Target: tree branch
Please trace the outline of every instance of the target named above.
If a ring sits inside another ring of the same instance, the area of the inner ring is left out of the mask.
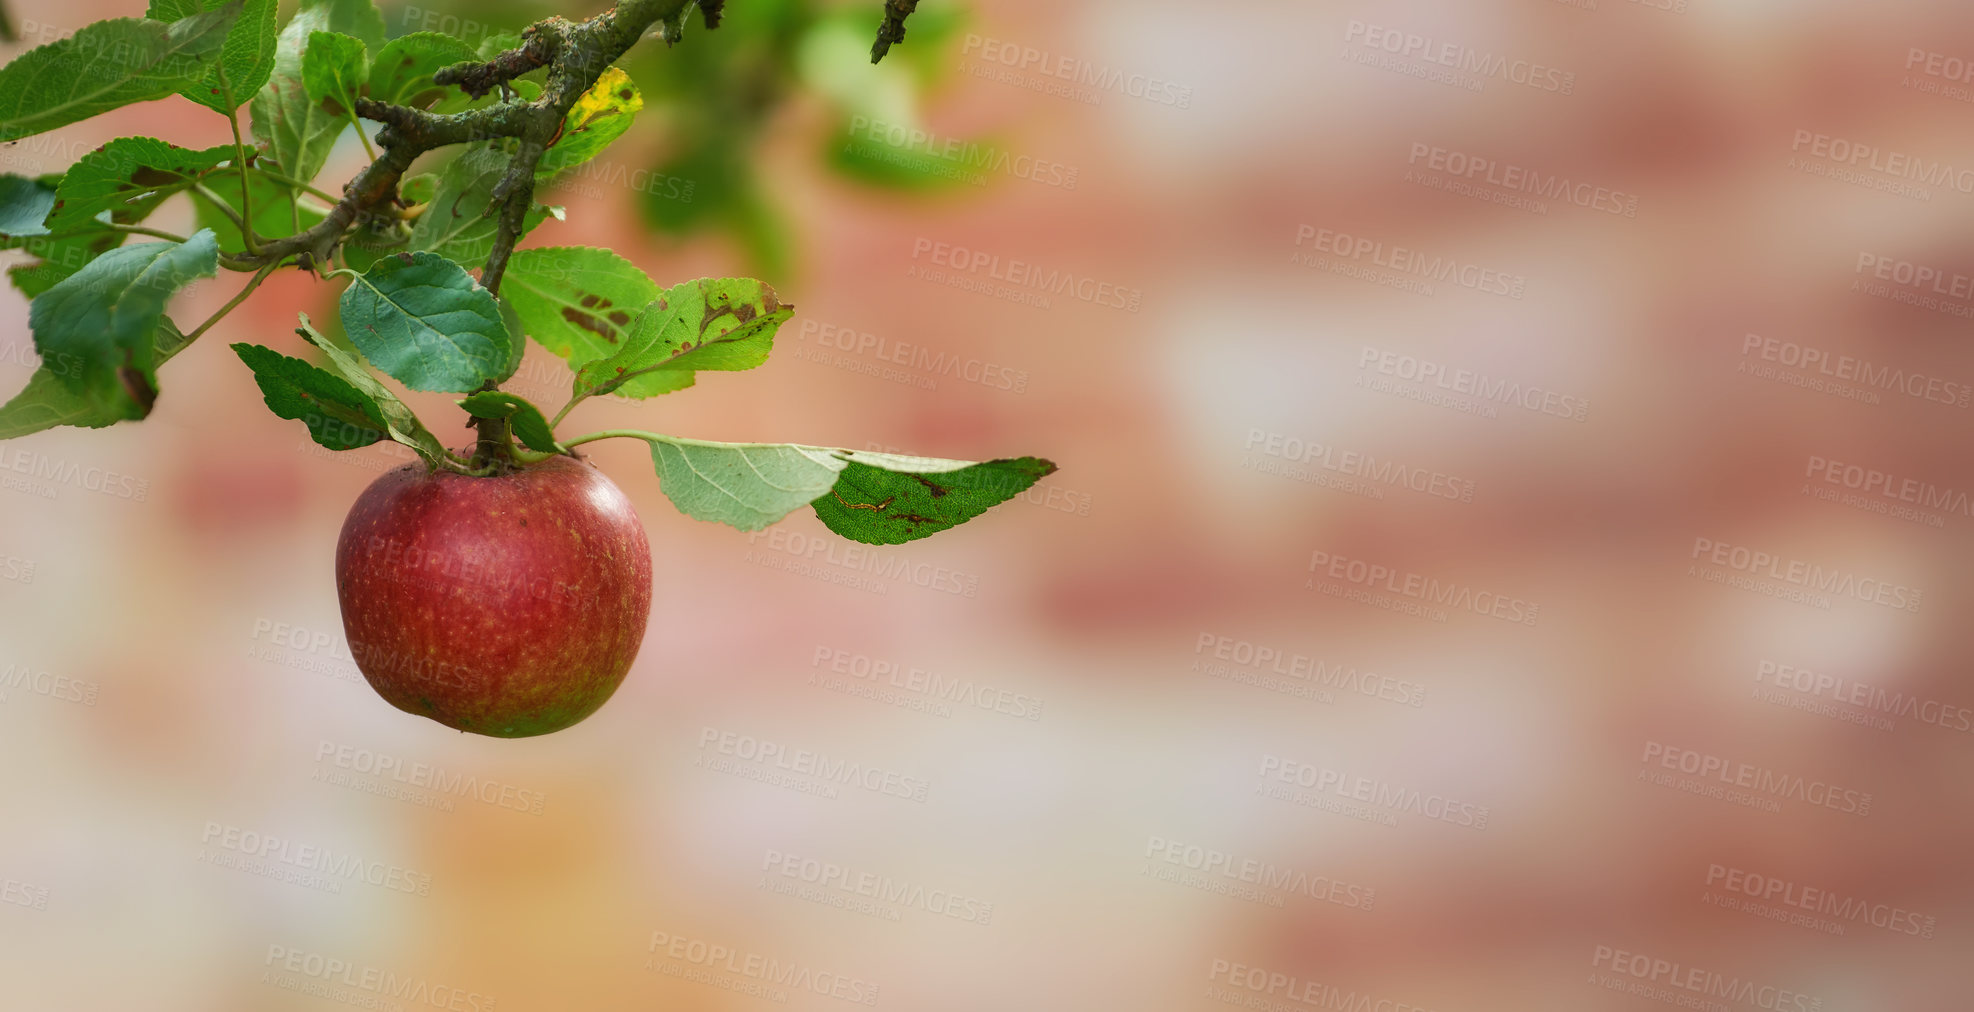
[[[918,0],[886,0],[884,7],[884,18],[880,25],[872,50],[871,61],[875,65],[886,55],[893,44],[900,42],[905,38],[905,21],[916,9]]]
[[[522,149],[502,183],[501,224],[484,277],[494,289],[522,226],[532,196],[534,167],[575,103],[615,61],[654,25],[676,23],[693,5],[693,0],[622,0],[617,6],[580,23],[553,16],[527,28],[523,44],[484,63],[445,67],[434,78],[479,95],[532,70],[547,66],[550,75],[544,93],[533,102],[509,102],[446,116],[362,98],[355,103],[358,116],[385,124],[377,138],[382,154],[347,183],[343,195],[321,222],[299,234],[262,243],[258,252],[229,260],[229,266],[249,270],[294,257],[308,269],[321,269],[353,224],[396,203],[398,183],[418,156],[442,147],[496,138],[518,138]]]

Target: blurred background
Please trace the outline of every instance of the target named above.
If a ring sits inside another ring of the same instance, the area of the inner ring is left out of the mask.
[[[329,317],[337,285],[281,276],[169,367],[149,421],[0,442],[0,1003],[19,1010],[1049,1009],[1942,1010],[1969,1008],[1965,955],[1974,940],[1974,681],[1968,678],[1974,279],[1974,24],[1956,3],[1736,3],[1708,0],[1200,4],[927,0],[885,63],[867,63],[879,4],[733,0],[722,27],[626,59],[647,103],[633,130],[548,200],[567,208],[527,245],[607,245],[662,281],[755,273],[798,306],[769,365],[650,402],[585,404],[575,424],[981,458],[1040,453],[1062,470],[977,522],[915,545],[853,554],[806,512],[754,537],[682,517],[662,495],[641,445],[598,444],[590,455],[634,499],[654,547],[654,608],[641,655],[613,703],[569,732],[514,742],[457,734],[385,706],[360,679],[341,633],[330,560],[342,516],[366,483],[403,460],[382,447],[332,455],[268,412],[229,340],[289,345],[296,310]],[[142,132],[195,148],[223,142],[225,123],[176,97],[0,147],[0,171],[54,173],[109,137]],[[433,29],[477,41],[566,9],[515,0],[411,6],[383,3],[391,34]],[[27,48],[135,4],[8,0]],[[36,364],[22,297],[0,292],[0,395],[19,389]],[[567,369],[538,347],[511,388],[559,405]],[[178,320],[201,320],[234,292],[229,276],[175,303]],[[346,179],[364,156],[346,133],[325,179]],[[417,395],[421,415],[450,434],[443,395]]]

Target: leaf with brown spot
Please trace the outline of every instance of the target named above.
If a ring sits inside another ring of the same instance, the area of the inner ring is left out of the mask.
[[[611,251],[586,247],[544,247],[515,251],[502,282],[502,294],[528,333],[541,345],[568,361],[573,369],[613,354],[633,320],[598,310],[643,306],[659,295],[660,289],[634,265]]]
[[[576,397],[618,392],[634,397],[646,397],[692,386],[696,370],[736,371],[754,368],[767,360],[775,331],[793,312],[766,283],[750,279],[707,279],[685,282],[667,290],[662,297],[651,302],[632,324],[615,355],[580,368],[575,385]]]

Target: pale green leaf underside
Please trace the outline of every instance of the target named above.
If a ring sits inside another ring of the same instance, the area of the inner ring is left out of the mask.
[[[698,520],[724,523],[744,531],[760,530],[830,491],[846,462],[833,449],[792,444],[740,444],[707,442],[676,437],[652,436],[649,441],[662,490],[680,511]]]
[[[429,462],[435,463],[445,452],[435,436],[428,431],[407,405],[372,375],[365,366],[314,329],[306,314],[299,314],[297,333],[324,353],[332,371],[374,402],[382,414],[392,439],[415,450]]]

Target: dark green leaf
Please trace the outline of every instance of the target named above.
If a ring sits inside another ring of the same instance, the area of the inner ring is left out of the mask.
[[[221,7],[168,24],[150,19],[115,19],[88,24],[73,35],[26,52],[0,68],[0,141],[11,140],[70,124],[131,103],[164,98],[199,80],[216,61],[229,28],[240,14],[240,0],[233,0]]]
[[[191,100],[223,114],[230,113],[247,100],[267,82],[273,68],[275,43],[277,36],[277,0],[244,0],[240,16],[227,33],[219,58],[199,80],[181,89],[179,93]],[[170,22],[224,6],[225,0],[163,0],[152,0],[148,16],[161,21]]]
[[[129,224],[141,220],[167,195],[188,187],[197,176],[235,155],[231,144],[197,151],[180,148],[157,139],[142,136],[118,138],[84,155],[68,170],[57,187],[57,202],[47,224],[52,232],[63,233],[86,228],[104,211],[110,211],[114,222]]]
[[[0,175],[0,237],[21,238],[48,234],[49,230],[43,224],[55,201],[56,189],[42,180],[13,174]]]
[[[45,363],[63,363],[55,372],[71,393],[79,394],[110,418],[143,418],[155,398],[157,357],[154,337],[170,296],[195,278],[214,276],[218,252],[212,232],[202,230],[184,243],[140,243],[108,251],[33,300],[29,319],[37,350]]]
[[[305,183],[314,181],[336,139],[349,121],[310,102],[301,72],[310,34],[319,31],[336,32],[362,40],[372,50],[383,44],[384,19],[369,0],[306,0],[278,37],[272,74],[266,85],[253,97],[251,109],[253,129],[267,157],[279,165],[282,173]]]
[[[558,452],[560,449],[544,416],[536,406],[519,396],[501,391],[484,391],[472,395],[458,402],[467,412],[477,418],[509,419],[514,435],[528,448],[542,452]]]
[[[415,106],[437,112],[455,112],[468,104],[467,96],[457,89],[438,86],[432,80],[434,72],[447,66],[478,59],[474,48],[460,39],[434,32],[420,31],[401,36],[387,43],[373,61],[368,84],[371,98],[381,102]]]
[[[640,312],[661,293],[659,287],[632,263],[611,251],[589,247],[546,247],[515,251],[501,285],[504,297],[534,339],[576,368],[616,353],[623,338]]]
[[[466,392],[499,375],[509,356],[509,337],[494,297],[459,265],[431,252],[394,254],[380,259],[367,273],[356,276],[340,298],[341,321],[351,340],[372,364],[413,390]]]
[[[297,333],[324,353],[332,370],[375,404],[387,426],[392,439],[413,449],[431,466],[436,466],[445,455],[444,447],[423,425],[409,408],[369,372],[361,362],[314,329],[306,314],[300,314]]]
[[[253,372],[268,407],[281,418],[304,421],[314,441],[334,451],[365,447],[389,436],[388,426],[375,401],[341,378],[303,360],[287,356],[265,347],[244,343],[230,345]]]
[[[304,51],[302,73],[304,89],[310,101],[320,107],[333,107],[339,117],[348,117],[369,76],[368,56],[363,41],[351,36],[329,31],[315,31],[310,34]]]
[[[852,451],[841,454],[848,461],[830,494],[814,500],[813,509],[831,531],[852,540],[870,544],[901,544],[951,528],[1019,494],[1056,469],[1054,463],[1034,457],[995,460],[977,464]]]
[[[613,355],[581,365],[573,387],[576,397],[620,391],[632,397],[650,396],[693,385],[695,369],[739,371],[761,365],[768,356],[776,328],[792,315],[793,306],[782,303],[770,285],[750,279],[705,279],[673,285],[643,309]]]

